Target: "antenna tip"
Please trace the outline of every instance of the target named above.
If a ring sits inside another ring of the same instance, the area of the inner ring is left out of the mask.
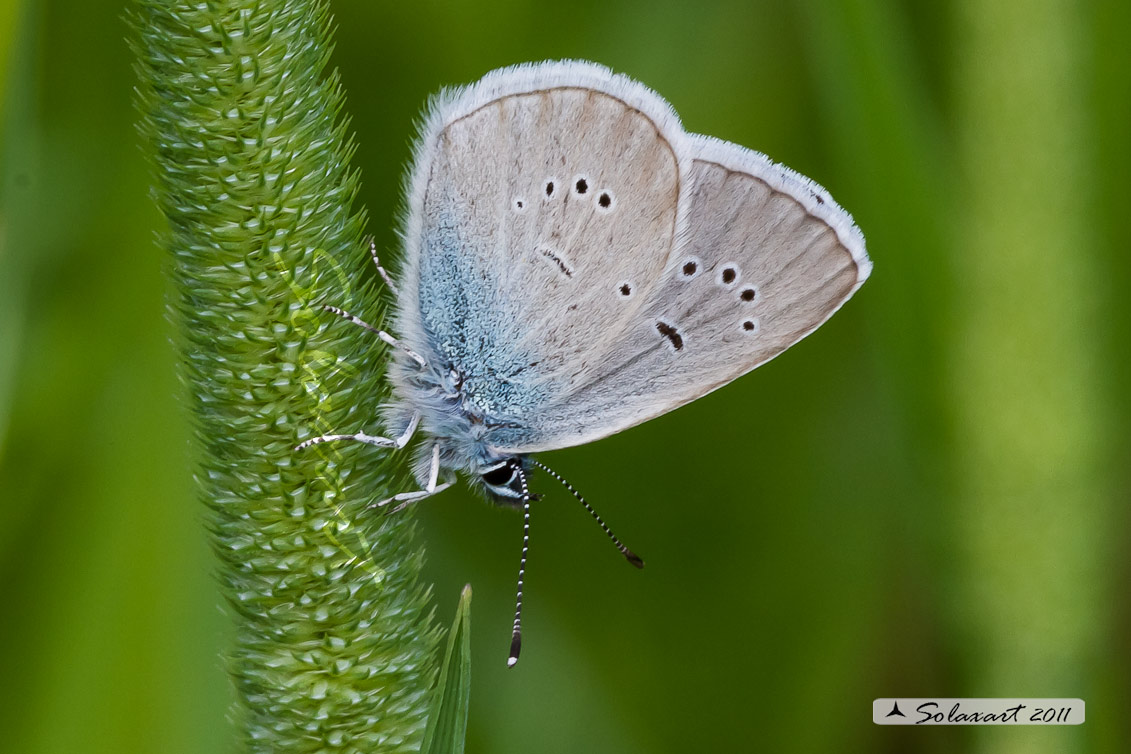
[[[643,569],[645,564],[642,558],[641,558],[630,550],[626,548],[624,550],[624,555],[629,562],[638,569]]]
[[[517,664],[521,648],[521,633],[515,633],[512,637],[509,656],[507,662],[507,668],[513,667]]]

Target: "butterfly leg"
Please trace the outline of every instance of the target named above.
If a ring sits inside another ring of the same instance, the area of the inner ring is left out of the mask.
[[[400,296],[399,290],[393,282],[387,272],[380,263],[377,252],[376,242],[374,237],[370,235],[369,242],[369,246],[371,257],[378,272],[384,281],[388,289],[393,293],[394,297],[399,298]]]
[[[400,493],[377,503],[373,507],[383,507],[393,503],[399,503],[388,512],[392,514],[399,512],[413,503],[431,496],[446,489],[451,486],[451,481],[438,484],[439,476],[439,457],[440,445],[434,445],[432,453],[428,479],[424,489],[412,492]]]
[[[374,333],[387,344],[400,349],[421,366],[425,368],[428,364],[424,358],[411,349],[404,345],[398,340],[387,332],[373,326],[344,310],[330,305],[324,305],[322,308]]]
[[[401,449],[405,447],[417,429],[421,418],[419,412],[414,412],[406,429],[397,438],[389,438],[373,436],[363,433],[326,435],[308,439],[295,447],[296,452],[313,445],[342,440],[351,440],[385,448]]]

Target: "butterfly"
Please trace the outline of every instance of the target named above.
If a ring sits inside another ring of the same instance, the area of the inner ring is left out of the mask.
[[[644,562],[620,542],[577,491],[530,454],[592,442],[673,410],[734,380],[781,353],[827,320],[863,284],[871,269],[861,231],[821,186],[758,153],[715,138],[685,132],[670,105],[644,85],[597,64],[563,60],[493,70],[471,86],[441,92],[430,104],[409,171],[402,265],[396,284],[370,248],[378,270],[395,299],[394,336],[337,307],[324,308],[372,331],[393,349],[388,375],[393,397],[381,416],[385,434],[335,434],[308,439],[297,447],[349,439],[397,450],[421,436],[414,469],[422,489],[400,493],[383,502],[395,510],[446,489],[460,473],[495,502],[521,507],[525,521],[509,665],[515,665],[521,646],[521,616],[532,500],[527,477],[538,467],[568,487],[632,564]]]

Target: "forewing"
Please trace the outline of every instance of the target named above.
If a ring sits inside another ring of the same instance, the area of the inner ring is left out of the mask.
[[[644,87],[597,66],[582,64],[544,64],[500,71],[442,100],[433,110],[418,150],[410,192],[410,214],[406,235],[405,296],[397,323],[403,336],[430,360],[450,365],[462,375],[462,393],[495,423],[510,426],[512,441],[525,441],[524,428],[536,428],[545,407],[589,382],[588,359],[635,322],[661,282],[675,242],[682,170],[672,138],[684,136],[667,104]]]
[[[498,433],[499,445],[514,452],[530,452],[584,443],[626,429],[698,398],[775,357],[828,319],[864,281],[870,270],[862,236],[850,218],[820,186],[757,153],[706,137],[688,135],[686,144],[689,154],[686,228],[647,299],[617,338],[604,346],[598,365],[587,370],[587,380],[542,409],[534,433],[521,437]]]

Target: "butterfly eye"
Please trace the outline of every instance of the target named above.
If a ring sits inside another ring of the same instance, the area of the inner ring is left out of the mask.
[[[485,483],[493,487],[501,487],[509,485],[513,480],[516,472],[514,467],[508,463],[493,469],[482,474],[482,478]]]

